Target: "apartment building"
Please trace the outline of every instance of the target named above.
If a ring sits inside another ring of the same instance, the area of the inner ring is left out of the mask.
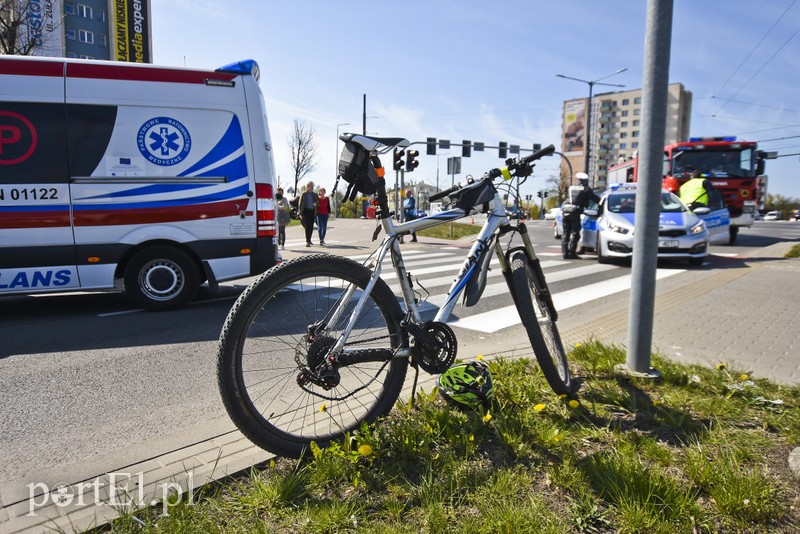
[[[590,99],[582,98],[565,101],[562,118],[562,152],[568,162],[562,160],[561,175],[566,178],[570,176],[570,165],[572,173],[588,172],[595,187],[605,187],[608,168],[633,156],[639,149],[643,118],[641,114],[642,89],[595,94],[591,100],[591,109],[587,111]],[[689,136],[692,100],[692,93],[686,90],[682,83],[673,83],[668,86],[667,122],[665,133],[665,144],[686,140]],[[587,144],[589,149],[589,160],[587,166],[586,159]],[[585,131],[587,123],[592,132]]]
[[[147,63],[152,63],[150,0],[18,0],[17,4],[3,4],[0,16],[6,19],[20,21],[20,30],[15,43],[4,44],[3,53],[27,54],[39,56],[93,59]]]

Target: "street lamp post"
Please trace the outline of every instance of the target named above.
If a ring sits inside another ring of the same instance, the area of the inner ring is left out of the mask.
[[[340,123],[336,125],[335,155],[335,166],[334,183],[336,183],[336,179],[338,176],[338,165],[339,153],[338,149],[339,135],[339,130],[340,126],[350,125],[352,123]],[[335,207],[334,212],[336,217],[339,218],[339,204],[336,191],[333,191]]]
[[[556,74],[556,77],[568,79],[585,83],[589,85],[589,94],[587,108],[586,141],[585,152],[585,172],[590,175],[591,182],[594,183],[594,174],[590,169],[590,157],[592,133],[591,129],[592,123],[592,105],[593,89],[594,85],[598,85],[618,87],[625,87],[624,84],[597,83],[600,81],[621,73],[627,71],[627,68],[621,68],[606,76],[591,81],[572,77],[561,74]]]

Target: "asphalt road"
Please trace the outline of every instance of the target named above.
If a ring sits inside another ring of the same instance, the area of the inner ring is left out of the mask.
[[[156,456],[179,445],[197,442],[233,428],[224,411],[216,388],[216,342],[226,314],[247,280],[223,285],[219,293],[201,292],[199,300],[182,310],[154,314],[133,308],[121,294],[80,294],[0,298],[3,340],[0,349],[0,402],[4,408],[0,424],[0,480],[41,480],[54,471],[65,472],[88,463],[120,465],[119,458],[141,459]],[[783,240],[799,240],[800,222],[760,222],[750,229],[742,231],[736,246],[713,247],[714,254],[703,267],[692,269],[682,264],[664,265],[666,289],[700,283],[715,270],[757,253],[758,249]],[[591,254],[577,261],[560,262],[559,246],[545,222],[533,223],[535,241],[544,262],[552,261],[553,292],[564,293],[624,276],[627,267],[581,275],[598,265]],[[495,332],[458,327],[459,345],[466,353],[508,349],[525,336],[521,327],[513,325]],[[452,264],[453,275],[466,251],[440,245],[414,245],[422,253],[406,261],[418,263],[417,270]],[[610,309],[627,306],[627,290],[604,296],[594,304],[577,305],[560,313],[562,333],[590,319],[592,306],[601,305]],[[511,304],[507,295],[496,295],[467,310],[456,307],[456,320],[484,314]],[[364,253],[356,247],[340,247],[347,255]]]

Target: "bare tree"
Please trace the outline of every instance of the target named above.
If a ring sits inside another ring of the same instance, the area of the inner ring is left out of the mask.
[[[296,194],[299,193],[298,188],[298,184],[306,175],[314,170],[316,166],[316,153],[317,145],[314,138],[315,134],[313,126],[301,120],[295,119],[292,136],[289,139],[291,155],[291,165],[294,172],[294,190]]]
[[[60,24],[63,14],[51,11],[53,6],[50,2],[35,2],[31,0],[0,0],[0,54],[15,55],[32,55],[36,50],[45,48],[48,35],[53,33]]]

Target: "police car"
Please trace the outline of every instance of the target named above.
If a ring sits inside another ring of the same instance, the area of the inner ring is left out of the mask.
[[[661,195],[661,212],[659,218],[658,258],[687,259],[691,265],[701,265],[709,253],[710,233],[706,223],[701,217],[694,213],[675,195],[663,189]],[[626,259],[632,256],[634,237],[635,207],[637,189],[635,183],[615,184],[602,196],[598,211],[596,242],[597,259],[601,263],[607,263],[614,259]],[[724,224],[726,209],[713,211],[708,208],[699,208],[698,211],[704,216],[709,218],[717,231],[727,233],[728,226]],[[729,214],[726,223],[729,225]]]

